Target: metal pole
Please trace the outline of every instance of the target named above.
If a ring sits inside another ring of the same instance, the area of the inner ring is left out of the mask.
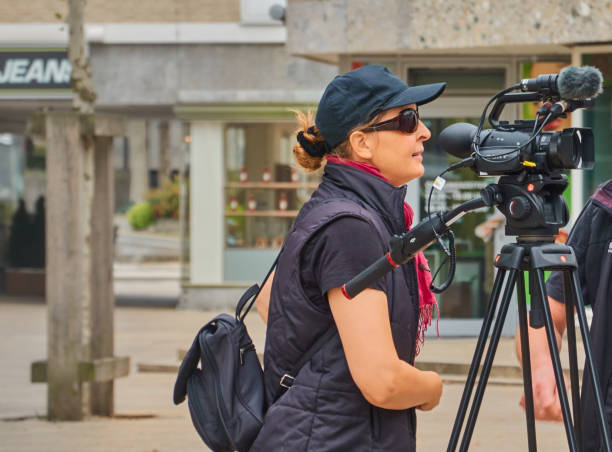
[[[523,374],[523,382],[524,388],[526,417],[529,452],[537,452],[537,447],[534,414],[534,408],[532,382],[531,365],[528,330],[524,275],[522,272],[517,279],[517,298],[518,304],[519,320]]]

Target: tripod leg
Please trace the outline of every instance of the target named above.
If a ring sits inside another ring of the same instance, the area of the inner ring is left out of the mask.
[[[550,306],[548,305],[546,291],[544,283],[544,272],[540,269],[534,270],[537,283],[537,288],[541,300],[543,300],[542,306],[544,310],[544,317],[549,349],[553,365],[558,392],[560,400],[564,423],[570,451],[577,452],[576,440],[571,418],[568,399],[562,371],[554,328],[552,321]]]
[[[579,382],[575,327],[574,316],[574,307],[575,305],[574,294],[571,288],[571,277],[569,271],[563,271],[565,305],[566,311],[566,320],[568,339],[568,351],[570,366],[571,385],[574,427],[576,434],[577,443],[580,450],[583,448],[582,433],[582,421]]]
[[[456,450],[457,445],[471,396],[475,381],[481,362],[486,342],[494,317],[505,276],[506,270],[500,267],[497,272],[492,291],[486,316],[483,322],[464,389],[456,418],[448,445],[447,452],[452,452]]]
[[[461,443],[460,450],[464,452],[468,450],[469,445],[480,407],[498,344],[503,326],[511,299],[514,286],[517,278],[517,274],[522,273],[515,269],[512,269],[509,274],[508,281],[504,293],[490,341],[473,402],[470,411],[463,438]]]
[[[599,380],[594,363],[585,311],[584,304],[580,290],[580,285],[577,270],[573,269],[571,272],[572,277],[574,298],[576,305],[579,323],[581,331],[586,358],[586,363],[591,374],[593,387],[598,411],[598,419],[600,426],[600,431],[602,435],[602,443],[606,452],[611,452],[610,438],[610,434],[604,409],[602,400],[601,388],[599,384]]]
[[[525,400],[525,407],[527,427],[529,452],[535,452],[537,448],[535,426],[532,382],[530,353],[526,304],[524,274],[520,273],[517,279],[517,295],[519,318],[521,345],[521,349],[523,368],[523,377]]]

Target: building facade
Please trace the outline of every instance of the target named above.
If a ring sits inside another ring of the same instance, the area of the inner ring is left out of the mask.
[[[434,179],[452,161],[435,140],[442,128],[457,121],[476,122],[491,95],[523,78],[555,71],[568,64],[597,66],[604,75],[604,89],[593,110],[574,113],[568,121],[573,125],[594,128],[597,164],[592,172],[573,171],[566,195],[574,218],[593,189],[612,174],[612,156],[606,151],[612,140],[612,4],[603,0],[497,2],[469,0],[436,0],[428,3],[400,0],[186,0],[139,2],[131,0],[88,0],[85,11],[86,31],[97,98],[97,111],[121,114],[128,122],[128,136],[115,142],[118,204],[137,201],[164,176],[179,173],[182,177],[183,285],[182,308],[231,306],[246,286],[263,278],[297,212],[317,184],[321,174],[308,175],[294,169],[291,152],[296,124],[291,109],[314,109],[326,84],[337,74],[367,64],[382,64],[410,84],[446,81],[449,88],[439,100],[422,108],[422,115],[433,134],[425,149],[426,176],[410,184],[407,201],[414,205],[417,219],[426,214],[425,200]],[[31,114],[51,109],[70,109],[71,96],[65,70],[67,35],[65,1],[36,0],[0,3],[0,58],[0,131],[24,136],[23,143],[36,129]],[[482,318],[492,283],[491,257],[496,248],[473,233],[494,211],[481,211],[465,217],[457,226],[458,267],[454,285],[439,298],[445,333],[473,335]],[[449,176],[444,193],[432,196],[432,210],[447,208],[475,196],[490,181],[465,170]],[[503,119],[529,118],[535,112],[532,105],[511,105],[504,110]],[[427,253],[433,268],[442,262],[442,254],[434,246]],[[284,8],[284,21],[271,18],[269,8],[277,4]]]

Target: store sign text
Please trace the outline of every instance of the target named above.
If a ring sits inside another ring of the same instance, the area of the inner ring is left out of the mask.
[[[71,66],[65,51],[25,51],[21,52],[0,50],[0,90],[25,90],[48,89],[58,89],[65,90],[70,88]]]

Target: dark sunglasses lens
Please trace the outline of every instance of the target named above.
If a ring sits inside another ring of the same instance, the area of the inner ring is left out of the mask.
[[[400,128],[403,132],[412,133],[416,131],[418,124],[418,112],[412,109],[408,109],[403,111],[400,116]]]

